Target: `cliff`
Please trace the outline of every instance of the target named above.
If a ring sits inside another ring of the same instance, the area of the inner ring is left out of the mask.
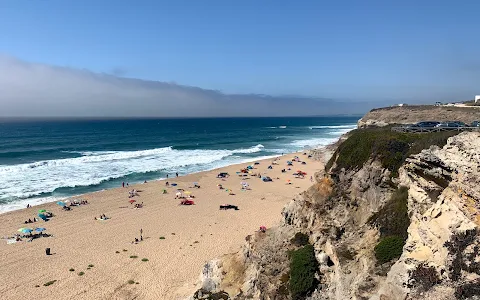
[[[374,300],[413,299],[480,299],[480,188],[480,133],[475,132],[410,135],[394,133],[387,129],[375,128],[354,131],[332,151],[323,152],[323,158],[329,160],[327,167],[316,174],[316,183],[287,204],[282,213],[282,225],[247,237],[242,251],[207,263],[200,277],[198,289],[192,299],[370,299]]]
[[[358,127],[361,128],[369,126],[384,126],[390,124],[411,124],[423,121],[461,121],[467,124],[480,120],[480,107],[456,107],[434,106],[405,106],[397,107],[389,107],[374,109],[369,112],[358,121]]]

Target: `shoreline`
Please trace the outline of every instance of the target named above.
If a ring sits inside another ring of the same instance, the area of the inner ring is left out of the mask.
[[[0,249],[5,258],[0,268],[0,276],[6,279],[0,291],[9,299],[18,299],[36,293],[40,299],[48,299],[47,294],[38,294],[40,290],[45,289],[57,294],[57,299],[104,299],[137,297],[141,299],[182,299],[187,295],[182,293],[192,288],[205,262],[224,254],[238,251],[244,243],[245,236],[257,230],[259,226],[273,227],[279,223],[283,206],[296,195],[311,186],[310,176],[325,166],[322,160],[309,159],[303,154],[315,149],[310,149],[277,157],[279,164],[267,169],[273,158],[241,163],[169,179],[170,183],[176,182],[180,188],[187,189],[194,193],[196,206],[180,206],[174,198],[175,188],[169,187],[166,196],[161,192],[165,187],[165,180],[150,181],[145,184],[133,184],[126,188],[119,187],[80,195],[68,198],[88,200],[88,205],[75,206],[71,211],[64,211],[57,205],[51,202],[0,214],[0,236],[15,234],[18,228],[44,226],[53,237],[35,239],[31,243],[23,241],[8,245],[4,239],[0,239]],[[234,172],[255,162],[260,162],[252,172],[273,177],[273,182],[265,182],[253,176],[239,177]],[[39,209],[45,209],[57,215],[49,221],[23,225],[24,220],[33,217]],[[136,203],[144,202],[144,208],[134,210],[128,202],[128,191],[133,189],[141,191]],[[297,155],[306,165],[295,162],[288,172],[282,174],[281,169],[286,167],[286,161]],[[306,171],[308,175],[303,179],[297,179],[291,174],[299,169]],[[226,203],[238,206],[239,210],[219,210],[218,206]],[[144,233],[144,240],[138,244],[130,244],[134,237],[138,237],[140,227]],[[216,178],[217,173],[227,171],[231,176],[224,180]],[[217,187],[219,183],[234,192],[234,197]],[[240,190],[241,181],[248,182],[252,190]],[[105,221],[93,220],[101,214],[105,214],[112,219]],[[199,182],[201,189],[189,189],[193,182]],[[45,256],[46,247],[53,249],[54,255]],[[43,284],[52,280],[58,281],[51,286],[44,288]],[[129,280],[135,280],[139,285],[124,284]],[[85,269],[88,264],[95,265],[90,270]],[[76,275],[82,270],[86,276]],[[328,151],[327,146],[319,148]],[[149,259],[142,263],[141,258]],[[69,272],[70,267],[76,271]]]
[[[30,204],[31,207],[38,207],[42,205],[51,203],[59,201],[64,201],[68,199],[72,199],[96,193],[107,191],[111,189],[115,189],[118,187],[110,187],[94,191],[73,195],[67,196],[63,196],[33,197],[9,203],[10,204],[2,204],[2,206],[6,206],[10,205],[15,207],[11,209],[5,209],[0,206],[0,215],[10,212],[25,209],[27,204]],[[230,164],[201,171],[189,173],[183,175],[178,177],[182,177],[195,174],[204,172],[208,172],[232,166],[250,163],[257,161],[272,159],[283,156],[280,154],[277,155],[263,156],[249,158],[237,163]],[[286,155],[298,153],[303,153],[306,151],[310,151],[324,148],[330,145],[326,145],[324,146],[320,146],[317,148],[309,149],[305,149],[304,151],[285,153],[282,155]],[[155,182],[164,181],[168,178],[161,178],[157,179],[148,181],[149,182]],[[132,186],[140,184],[144,184],[141,182],[135,182],[129,185]]]

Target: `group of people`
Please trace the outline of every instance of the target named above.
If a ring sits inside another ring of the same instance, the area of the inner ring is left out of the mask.
[[[141,241],[143,241],[143,229],[140,229],[140,239],[136,238],[135,238],[133,242],[132,240],[132,244],[136,244],[140,242]]]
[[[101,214],[99,218],[96,217],[93,219],[98,220],[105,220],[109,219],[105,214]]]
[[[136,203],[134,206],[134,208],[142,208],[143,206],[143,202],[141,203]]]
[[[37,220],[34,216],[33,221],[30,219],[29,219],[24,222],[25,224],[29,223],[33,223],[37,222]]]
[[[70,206],[75,206],[84,205],[88,204],[88,201],[87,200],[83,200],[77,201],[78,200],[74,200],[70,202]]]
[[[131,198],[135,196],[138,196],[139,195],[137,190],[133,189],[134,190],[129,191],[129,198]]]

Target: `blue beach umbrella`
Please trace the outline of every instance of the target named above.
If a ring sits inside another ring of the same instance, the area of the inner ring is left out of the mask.
[[[33,230],[30,228],[21,228],[17,230],[20,232],[25,233],[31,233]]]
[[[42,232],[46,230],[46,228],[36,228],[35,231],[38,232]]]
[[[64,206],[66,205],[64,202],[58,201],[56,204],[63,207]]]

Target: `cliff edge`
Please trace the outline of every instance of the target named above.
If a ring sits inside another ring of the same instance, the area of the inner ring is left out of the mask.
[[[474,121],[480,121],[480,106],[476,107],[459,107],[437,106],[428,106],[399,106],[374,109],[369,112],[358,121],[358,127],[362,128],[370,126],[385,126],[389,124],[411,124],[423,121],[437,121],[441,122],[446,121],[461,121],[467,124],[470,124]]]
[[[480,299],[480,136],[478,132],[451,133],[445,132],[414,135],[393,132],[387,128],[356,129],[328,155],[326,169],[316,173],[316,183],[290,201],[283,210],[281,226],[248,236],[243,250],[207,263],[200,277],[197,290],[191,299],[370,299],[374,300],[419,299]]]

